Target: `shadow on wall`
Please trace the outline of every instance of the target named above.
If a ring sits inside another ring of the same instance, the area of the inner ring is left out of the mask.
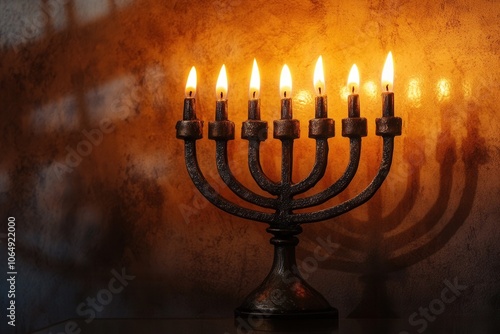
[[[17,282],[18,291],[25,291],[18,297],[18,330],[25,331],[76,316],[75,307],[109,281],[111,269],[119,270],[132,265],[134,258],[148,259],[153,237],[164,225],[163,204],[168,200],[156,177],[158,173],[149,157],[156,156],[161,148],[150,145],[136,149],[144,159],[132,158],[129,152],[134,133],[126,131],[145,106],[159,101],[159,87],[165,80],[164,69],[153,60],[138,61],[130,58],[133,41],[122,43],[130,33],[124,22],[147,11],[148,6],[132,0],[88,1],[76,0],[11,1],[0,5],[1,13],[10,13],[13,21],[2,26],[0,57],[0,98],[2,109],[0,140],[3,144],[0,166],[0,211],[4,217],[15,216],[19,222],[16,249],[18,265],[23,271]],[[136,314],[144,313],[141,306],[130,303]]]
[[[429,257],[443,248],[463,224],[471,212],[477,188],[479,166],[489,161],[485,139],[480,136],[478,110],[476,104],[468,104],[466,127],[467,135],[462,141],[462,153],[457,155],[457,140],[451,130],[451,122],[449,117],[451,105],[444,107],[441,114],[441,128],[436,147],[436,159],[439,164],[439,176],[437,180],[437,195],[433,205],[416,221],[406,218],[417,202],[421,188],[421,169],[425,162],[424,138],[412,137],[405,138],[404,149],[404,158],[409,166],[406,172],[406,190],[393,210],[386,215],[382,215],[380,208],[383,204],[379,193],[366,204],[368,211],[368,219],[362,222],[349,214],[329,223],[324,223],[322,228],[339,247],[335,253],[322,263],[322,267],[346,272],[359,274],[364,287],[363,298],[349,316],[355,318],[390,318],[400,316],[393,311],[386,287],[386,280],[389,273],[406,268]],[[459,155],[461,156],[466,173],[458,204],[454,209],[450,203],[454,182],[453,173]],[[307,232],[303,238],[306,254],[313,254],[307,247],[315,244],[313,240],[307,240]],[[453,213],[450,218],[443,218],[451,209]],[[359,262],[352,261],[359,258]]]

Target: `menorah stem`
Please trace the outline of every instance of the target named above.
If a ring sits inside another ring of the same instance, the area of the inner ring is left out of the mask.
[[[281,176],[280,193],[278,199],[279,207],[277,213],[278,219],[278,223],[282,224],[291,213],[292,195],[291,191],[292,181],[293,157],[293,139],[282,139],[282,151],[281,172]]]
[[[282,275],[291,275],[301,277],[300,273],[297,269],[295,253],[295,246],[300,242],[296,236],[295,238],[295,233],[299,233],[300,229],[285,230],[268,228],[267,231],[276,235],[269,242],[274,245],[274,258],[271,271],[273,274]]]
[[[290,188],[292,175],[293,159],[293,140],[287,139],[282,140],[282,155],[281,178],[281,183],[282,189]]]

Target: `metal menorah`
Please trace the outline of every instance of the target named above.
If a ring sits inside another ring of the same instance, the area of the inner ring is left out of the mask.
[[[315,102],[316,111],[315,118],[309,121],[309,138],[316,140],[316,158],[311,173],[304,179],[296,184],[292,180],[293,150],[294,140],[300,137],[299,121],[292,118],[292,99],[284,95],[281,101],[281,119],[274,120],[273,137],[281,141],[282,146],[281,165],[281,179],[277,181],[271,180],[264,172],[261,166],[259,152],[261,143],[267,139],[268,123],[260,119],[260,99],[249,99],[248,110],[249,119],[242,123],[241,138],[248,141],[248,166],[252,176],[258,186],[271,196],[263,196],[248,189],[235,178],[229,167],[227,143],[235,138],[235,124],[228,119],[227,100],[222,96],[216,103],[216,121],[209,122],[208,137],[216,143],[216,162],[219,175],[231,191],[244,200],[257,206],[275,210],[271,213],[243,207],[224,198],[208,183],[201,171],[197,160],[196,141],[203,136],[203,121],[196,117],[195,100],[190,91],[184,102],[183,120],[176,123],[177,137],[185,141],[185,161],[188,172],[194,184],[207,200],[217,207],[231,214],[242,218],[269,224],[267,231],[273,235],[270,242],[274,245],[274,261],[270,272],[261,285],[255,289],[235,311],[235,316],[245,318],[258,317],[268,319],[338,319],[338,313],[321,294],[312,288],[301,276],[296,265],[295,248],[298,243],[297,235],[302,232],[301,224],[321,221],[337,217],[367,202],[381,186],[389,172],[392,160],[394,137],[401,134],[402,119],[394,116],[394,95],[391,91],[382,93],[383,103],[383,116],[375,120],[376,134],[383,139],[383,153],[378,172],[370,184],[353,198],[332,207],[305,213],[297,213],[295,210],[317,206],[336,196],[346,188],[355,175],[360,160],[361,138],[367,135],[367,119],[360,117],[358,94],[350,94],[348,98],[348,118],[342,119],[342,135],[350,139],[350,160],[344,173],[337,181],[321,192],[307,197],[294,198],[315,186],[325,174],[328,157],[328,139],[335,136],[334,120],[327,117],[327,101],[324,95],[317,96]]]

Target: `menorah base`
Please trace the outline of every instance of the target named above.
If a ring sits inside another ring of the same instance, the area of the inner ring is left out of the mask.
[[[298,239],[294,236],[302,231],[300,226],[283,228],[277,227],[267,228],[268,232],[274,234],[271,243],[275,246],[273,267],[261,285],[252,292],[245,300],[240,307],[235,310],[236,323],[242,326],[246,326],[255,330],[288,330],[287,328],[298,331],[302,329],[307,330],[313,328],[317,330],[337,328],[338,324],[338,311],[330,305],[326,299],[306,282],[301,276],[296,265],[295,256],[295,247],[298,243]]]
[[[328,310],[313,312],[306,312],[279,314],[270,314],[255,312],[248,312],[238,309],[235,310],[235,326],[248,332],[252,331],[275,332],[280,332],[309,333],[313,332],[317,334],[322,333],[332,333],[332,330],[338,329],[338,311],[333,308]]]

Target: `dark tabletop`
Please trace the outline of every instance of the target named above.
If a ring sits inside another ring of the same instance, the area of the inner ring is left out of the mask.
[[[200,333],[208,334],[279,333],[346,333],[352,334],[363,333],[390,333],[402,334],[425,333],[468,333],[479,334],[483,333],[500,334],[500,318],[440,318],[432,322],[411,325],[407,319],[340,319],[337,323],[319,324],[313,320],[306,323],[293,323],[287,322],[287,328],[282,330],[279,326],[275,331],[266,331],[256,330],[247,322],[239,322],[233,318],[227,319],[96,319],[88,323],[83,319],[73,319],[64,321],[44,329],[32,333],[37,334],[61,333],[70,334],[104,334],[119,333],[124,334],[131,333],[138,334],[159,333],[170,334],[196,334]],[[258,320],[254,325],[262,325]]]

